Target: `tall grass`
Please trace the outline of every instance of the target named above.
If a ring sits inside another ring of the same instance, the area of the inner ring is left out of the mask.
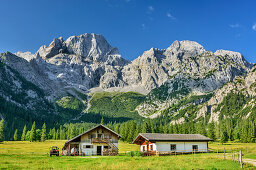
[[[62,148],[65,141],[47,141],[43,143],[37,142],[32,143],[30,142],[21,142],[5,142],[0,145],[0,169],[239,169],[239,164],[230,160],[216,159],[216,154],[214,153],[197,154],[193,155],[161,156],[160,157],[154,156],[146,157],[134,156],[136,157],[125,156],[125,152],[139,150],[139,146],[120,142],[119,144],[120,156],[88,156],[82,157],[78,156],[72,157],[71,156],[49,157],[47,153],[48,153],[49,147],[54,145]],[[214,143],[209,146],[214,147],[218,145]],[[251,168],[248,164],[246,168]],[[254,144],[254,148],[256,145]]]

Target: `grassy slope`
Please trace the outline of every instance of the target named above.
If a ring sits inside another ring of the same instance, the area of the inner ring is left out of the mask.
[[[101,114],[107,116],[116,118],[119,117],[134,119],[139,119],[141,118],[135,110],[135,109],[139,104],[145,100],[145,96],[141,94],[133,92],[110,92],[102,92],[100,93],[95,93],[90,101],[91,106],[89,110],[90,113]]]
[[[47,157],[48,148],[52,145],[58,145],[61,149],[65,141],[47,141],[43,143],[34,142],[36,143],[24,142],[5,142],[2,144],[0,144],[0,168],[17,169],[35,169],[44,168],[51,169],[49,168],[66,169],[134,169],[239,169],[239,164],[235,162],[228,160],[216,159],[216,154],[208,153],[204,154],[188,155],[169,156],[155,157],[156,156],[148,157],[139,157],[117,156],[109,156],[101,157],[103,156],[87,157],[69,157],[65,156],[57,157]],[[121,155],[126,152],[132,150],[139,150],[138,146],[121,142],[119,145]],[[213,148],[218,144],[214,143],[209,146]],[[252,167],[247,164],[247,168]],[[254,145],[255,149],[255,143],[250,145]]]

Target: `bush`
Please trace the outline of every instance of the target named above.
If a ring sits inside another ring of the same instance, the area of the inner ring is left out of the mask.
[[[139,151],[131,151],[127,153],[127,156],[133,157],[134,156],[142,156],[142,153]]]
[[[143,155],[142,152],[138,151],[135,151],[134,154],[134,156],[142,156]]]
[[[134,156],[134,151],[131,151],[127,153],[127,156],[132,157]]]

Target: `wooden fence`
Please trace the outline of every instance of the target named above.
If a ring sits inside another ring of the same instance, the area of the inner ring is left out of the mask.
[[[203,149],[199,150],[185,150],[167,151],[150,151],[142,152],[144,156],[150,156],[154,155],[158,156],[169,155],[179,155],[188,154],[205,153],[215,153],[217,154],[217,158],[230,159],[233,161],[236,161],[240,163],[241,169],[243,166],[243,158],[242,160],[243,154],[241,148],[229,149],[219,149],[217,146],[217,149],[212,149],[210,148],[206,150]],[[245,148],[245,152],[246,150],[248,154],[248,148]]]
[[[223,158],[226,159],[229,153],[230,158],[231,156],[232,161],[236,161],[240,163],[241,168],[243,168],[243,158],[242,160],[243,155],[242,150],[240,150],[237,148],[228,150],[227,151],[224,147],[223,152],[220,151],[222,150],[219,150],[218,146],[216,151],[217,155],[217,158],[221,158],[222,157],[218,154],[221,153],[223,153]],[[248,152],[248,148],[246,148],[247,154]]]

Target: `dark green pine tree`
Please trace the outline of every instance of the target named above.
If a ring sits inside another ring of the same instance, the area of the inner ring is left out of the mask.
[[[60,133],[58,128],[56,132],[56,136],[55,140],[59,140],[60,138]],[[76,137],[76,134],[75,135]]]
[[[144,122],[143,125],[142,129],[142,133],[150,133],[151,130],[149,125],[148,122]]]
[[[139,133],[142,133],[142,130],[141,123],[137,123],[136,131],[134,133],[135,137],[137,137]]]
[[[56,131],[55,126],[52,130],[51,135],[52,133],[52,139],[55,140],[56,138]],[[73,138],[71,134],[71,131],[73,130],[70,130],[70,138],[69,139]],[[68,128],[70,129],[72,128]]]
[[[40,141],[41,139],[41,129],[36,129],[36,141]]]
[[[241,142],[246,143],[248,142],[248,134],[249,124],[247,120],[243,120],[245,121],[242,121],[241,126]]]
[[[168,134],[169,130],[168,126],[170,126],[166,124],[166,125],[163,126],[163,133]]]
[[[30,142],[32,142],[36,141],[36,125],[34,121],[30,132]]]
[[[60,138],[61,140],[65,140],[66,138],[65,131],[63,127],[61,125],[60,127]]]
[[[155,133],[155,125],[151,119],[150,122],[150,133]]]
[[[169,134],[173,134],[173,125],[170,125],[168,130]]]
[[[215,126],[214,122],[210,122],[212,123],[209,123],[208,128],[208,137],[214,141],[216,140],[215,127]]]
[[[227,142],[229,137],[228,138],[228,134],[225,126],[223,126],[221,130],[221,136],[220,141],[222,144]]]
[[[30,141],[30,131],[27,131],[25,140],[28,141]]]
[[[236,140],[240,140],[240,135],[241,127],[240,129],[240,124],[237,120],[237,123],[234,129],[234,139]]]
[[[26,137],[27,129],[26,124],[23,129],[22,136],[21,137],[21,141],[25,141],[26,139]]]
[[[125,141],[126,135],[126,134],[125,130],[126,132],[125,127],[125,123],[123,123],[121,124],[119,130],[120,128],[120,135],[122,136],[121,140],[124,141]]]
[[[254,122],[250,119],[248,121],[248,142],[254,142],[255,138],[255,126]]]
[[[5,135],[4,134],[4,120],[3,118],[0,122],[0,142],[3,142],[4,140]]]
[[[41,142],[44,142],[45,141],[47,137],[46,130],[46,124],[44,123],[42,127],[41,134]]]
[[[16,128],[13,138],[14,141],[18,141],[18,130]]]
[[[173,133],[175,134],[179,134],[179,129],[178,124],[175,123],[173,126]]]
[[[119,134],[120,132],[119,128],[119,124],[115,124],[114,129],[115,132]]]
[[[207,134],[204,122],[203,121],[197,124],[197,132],[202,135],[207,136]]]
[[[226,119],[225,124],[227,131],[229,139],[231,142],[234,138],[234,134],[233,129],[234,131],[233,126],[233,121],[230,119]]]
[[[163,133],[164,129],[162,122],[161,121],[158,129],[159,134],[160,133]]]
[[[102,116],[101,123],[103,126],[104,124],[104,118]]]
[[[136,130],[136,126],[133,120],[130,124],[129,122],[130,126],[129,124],[129,132],[127,136],[127,140],[128,142],[132,142],[134,138],[135,133],[134,133]]]

